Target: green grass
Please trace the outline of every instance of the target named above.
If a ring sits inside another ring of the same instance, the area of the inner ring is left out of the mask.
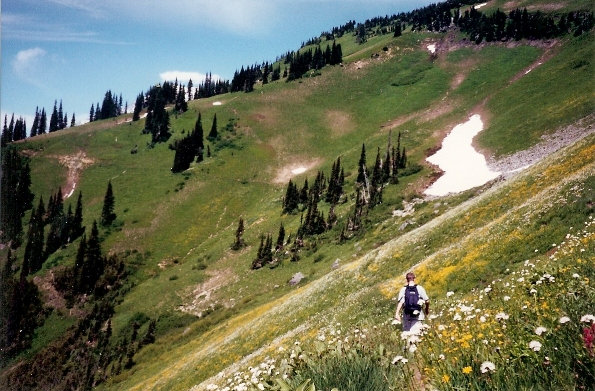
[[[422,164],[428,149],[440,144],[439,134],[464,120],[482,100],[491,116],[489,126],[479,140],[481,146],[503,154],[535,144],[541,135],[592,112],[591,38],[587,36],[565,42],[553,59],[513,84],[508,81],[540,57],[542,50],[530,46],[459,49],[438,60],[431,60],[423,40],[442,38],[439,34],[406,34],[396,39],[390,35],[376,36],[359,46],[349,34],[341,38],[346,65],[324,68],[320,76],[288,83],[282,81],[259,86],[253,94],[235,93],[190,102],[188,112],[171,118],[172,140],[148,149],[150,136],[140,134],[145,122],[116,125],[113,120],[99,121],[25,142],[21,148],[37,151],[31,162],[34,193],[46,200],[64,180],[67,171],[57,163],[57,157],[82,151],[95,162],[84,169],[76,188],[83,193],[85,226],[99,218],[108,180],[113,184],[118,224],[101,232],[103,250],[122,255],[132,272],[130,290],[116,308],[112,324],[115,336],[127,335],[132,320],[141,315],[157,320],[157,342],[135,355],[135,366],[99,388],[114,389],[150,386],[188,389],[258,349],[265,348],[271,341],[301,326],[309,333],[334,319],[351,325],[391,306],[385,294],[402,272],[420,261],[444,269],[437,279],[431,276],[430,267],[420,270],[435,293],[445,291],[448,282],[466,290],[501,274],[504,268],[524,260],[536,249],[519,240],[481,242],[484,225],[523,203],[528,195],[540,194],[557,179],[584,166],[573,160],[542,183],[530,178],[506,192],[485,200],[467,213],[452,214],[458,205],[469,205],[477,194],[474,190],[439,201],[427,201],[417,206],[415,215],[404,230],[398,229],[408,218],[393,218],[391,212],[420,193],[420,181],[427,181],[432,172],[429,166],[385,189],[384,202],[368,214],[365,232],[340,245],[337,241],[342,224],[319,237],[317,249],[304,249],[299,262],[284,261],[274,269],[249,270],[262,234],[271,233],[275,239],[281,221],[293,236],[299,227],[300,214],[281,216],[281,203],[287,182],[274,183],[279,168],[303,162],[314,164],[311,170],[294,178],[300,188],[306,177],[311,184],[318,168],[328,174],[336,157],[340,155],[347,175],[346,192],[351,195],[362,142],[366,144],[369,166],[373,163],[378,146],[384,152],[388,137],[387,122],[402,120],[393,130],[392,143],[400,131],[411,163]],[[203,128],[208,129],[216,112],[221,133],[229,118],[237,119],[235,148],[211,149],[214,155],[180,175],[169,172],[174,153],[167,145],[192,130],[199,111],[202,115]],[[579,209],[550,210],[536,218],[533,226],[511,219],[522,227],[519,232],[542,251],[582,214]],[[201,319],[178,310],[191,301],[196,287],[211,289],[213,311]],[[69,324],[53,314],[34,341],[34,350],[44,347]],[[72,265],[78,244],[74,243],[52,255],[39,275],[56,265]],[[456,261],[470,255],[473,246],[493,246],[494,251],[464,273],[449,273],[470,266]],[[244,218],[246,248],[237,252],[230,250],[239,217]],[[449,219],[419,239],[393,249],[394,241]],[[353,209],[354,201],[350,198],[335,209],[342,222]],[[288,287],[287,282],[296,271],[308,275],[301,288]],[[452,104],[452,110],[424,119],[425,110]],[[466,78],[454,90],[450,83],[463,69]],[[559,101],[569,102],[559,111],[542,110]],[[347,269],[331,272],[331,265],[337,258]],[[462,248],[441,251],[452,243],[461,243]],[[505,234],[517,233],[510,224]],[[326,217],[329,205],[320,203]],[[212,101],[223,101],[223,106],[212,106]],[[209,287],[218,275],[223,279]],[[390,47],[390,57],[381,48]],[[137,144],[138,154],[129,152]],[[525,205],[522,211],[535,212]],[[467,239],[470,231],[478,235]]]

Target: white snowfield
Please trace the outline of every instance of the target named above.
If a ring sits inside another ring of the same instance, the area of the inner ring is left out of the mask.
[[[427,161],[438,166],[445,173],[425,191],[425,195],[436,196],[442,196],[467,190],[484,184],[498,177],[502,173],[493,171],[489,168],[485,157],[474,149],[472,145],[472,140],[483,128],[483,122],[478,114],[473,114],[467,122],[455,126],[443,141],[442,148],[433,155],[427,158]]]
[[[436,44],[429,44],[431,45],[427,45],[427,49],[433,54],[435,53],[436,49]]]

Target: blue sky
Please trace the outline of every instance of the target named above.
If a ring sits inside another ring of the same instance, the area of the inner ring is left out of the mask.
[[[240,66],[273,60],[287,51],[297,49],[303,41],[350,20],[362,22],[367,18],[406,11],[426,5],[432,1],[391,0],[142,0],[3,0],[1,6],[1,96],[0,107],[3,119],[5,114],[25,117],[29,131],[36,106],[43,107],[51,113],[54,100],[61,100],[70,120],[73,111],[78,122],[87,122],[91,103],[101,102],[107,89],[120,95],[132,108],[136,95],[159,81],[177,76],[185,84],[191,76],[195,86],[207,71],[229,80]]]

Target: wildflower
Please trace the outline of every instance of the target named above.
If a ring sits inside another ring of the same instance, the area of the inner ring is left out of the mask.
[[[462,371],[464,374],[468,374],[472,372],[472,370],[471,366],[467,366],[463,368]]]
[[[487,320],[485,316],[481,316],[479,319],[481,323],[482,322],[483,323],[487,321],[485,320]]]
[[[403,359],[404,361],[404,357],[400,355],[396,356],[395,356],[392,361],[392,364],[395,365],[400,362],[402,362]]]
[[[509,319],[509,315],[503,312],[500,312],[495,315],[495,319],[499,321],[502,320],[507,320]]]
[[[480,369],[481,373],[484,373],[491,372],[495,371],[495,365],[494,363],[489,361],[486,361],[481,364]]]
[[[570,322],[570,318],[566,316],[559,318],[559,323],[562,324],[566,324],[564,323]]]
[[[509,301],[510,300],[510,296],[504,296],[503,299],[505,301]]]
[[[536,352],[540,351],[542,345],[539,341],[533,340],[529,343],[529,348]]]
[[[530,290],[531,295],[532,294],[536,294],[537,292],[537,290],[533,288]]]
[[[458,321],[462,319],[461,315],[457,313],[453,318],[453,320]]]
[[[586,348],[591,356],[595,355],[594,354],[595,330],[595,322],[593,323],[592,323],[591,327],[588,327],[584,328],[583,333],[583,340],[585,348]]]
[[[440,354],[439,357],[440,360],[445,360],[445,355],[444,354]]]
[[[582,322],[591,323],[595,322],[595,316],[591,314],[585,314],[587,315],[583,315],[580,320]]]
[[[492,289],[492,288],[488,286],[488,288],[487,286],[484,290],[485,293],[489,293]]]
[[[455,294],[454,293],[453,291],[450,291],[446,293],[446,296],[449,297]]]
[[[417,345],[413,344],[409,347],[409,352],[414,353],[417,349]]]
[[[448,383],[450,380],[450,376],[445,374],[442,377],[442,382],[444,383]]]
[[[539,336],[541,336],[544,332],[548,331],[546,330],[548,329],[542,326],[540,326],[535,329],[535,334]]]

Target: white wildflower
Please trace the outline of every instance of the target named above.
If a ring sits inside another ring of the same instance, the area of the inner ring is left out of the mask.
[[[440,360],[445,360],[445,355],[444,354],[440,354],[439,357]]]
[[[454,293],[453,291],[450,291],[446,293],[446,296],[449,297],[455,294]]]
[[[492,289],[492,288],[488,286],[488,288],[487,286],[484,290],[485,293],[489,293]]]
[[[531,295],[532,294],[536,294],[537,292],[537,290],[533,288],[530,290]]]
[[[480,369],[481,373],[484,373],[491,372],[495,371],[495,365],[494,363],[489,361],[486,361],[481,364]]]
[[[533,340],[529,343],[529,348],[536,352],[540,351],[542,345],[539,341]]]
[[[592,323],[595,322],[595,316],[591,314],[585,314],[587,315],[583,315],[580,320],[582,322]]]
[[[571,276],[574,278],[580,278],[580,275],[577,273],[575,273]]]
[[[500,320],[507,320],[509,319],[509,315],[503,312],[500,312],[495,315],[495,319],[499,321]]]
[[[399,363],[400,361],[401,363],[404,358],[404,357],[400,355],[393,357],[392,363],[393,365]]]
[[[487,321],[485,320],[487,320],[485,316],[481,316],[479,319],[481,323],[482,322],[483,323]]]
[[[409,352],[414,353],[417,349],[417,345],[413,344],[409,347]]]
[[[503,299],[505,302],[510,300],[512,298],[509,296],[504,296]]]
[[[461,315],[457,313],[453,318],[454,321],[458,321],[462,319]]]
[[[546,330],[548,329],[542,326],[540,326],[535,329],[535,334],[539,336],[541,336],[544,332],[548,331]]]
[[[562,324],[564,324],[569,322],[572,320],[568,317],[566,316],[559,318],[559,323]]]

